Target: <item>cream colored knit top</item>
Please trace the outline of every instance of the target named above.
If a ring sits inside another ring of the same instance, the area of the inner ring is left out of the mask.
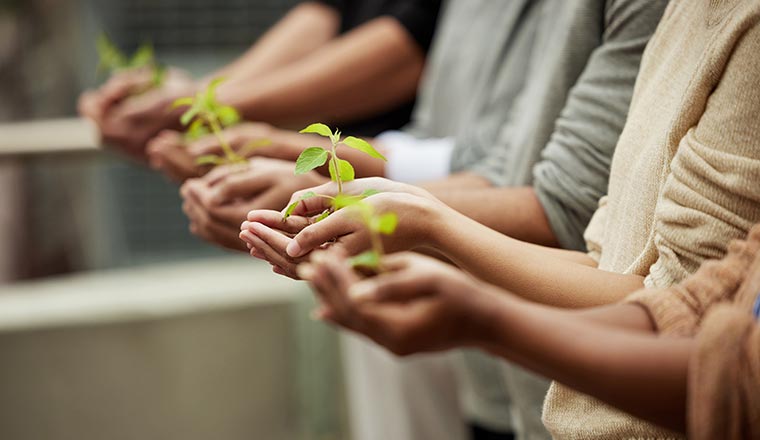
[[[697,269],[704,260],[723,256],[731,239],[745,238],[753,223],[760,221],[760,0],[672,0],[644,55],[628,119],[614,155],[608,194],[602,201],[586,232],[589,251],[603,270],[646,276],[646,287],[665,287],[678,282]],[[676,436],[616,411],[596,400],[554,383],[548,394],[544,409],[544,423],[556,439],[664,439]]]

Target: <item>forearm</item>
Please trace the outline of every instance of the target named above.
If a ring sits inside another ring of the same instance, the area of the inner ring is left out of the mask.
[[[269,74],[259,77],[252,83],[246,80],[232,81],[219,88],[220,100],[236,107],[250,120],[265,121],[279,126],[298,127],[316,121],[327,123],[339,122],[344,123],[363,118],[394,107],[413,98],[415,94],[424,63],[424,55],[403,27],[395,19],[382,17],[375,20],[337,39],[304,57]]]
[[[229,82],[248,81],[274,71],[303,57],[316,50],[332,39],[338,34],[341,18],[336,10],[318,2],[305,2],[292,9],[289,13],[267,32],[242,56],[237,60],[213,74],[208,78],[223,77],[227,78]]]
[[[495,293],[491,306],[482,312],[491,318],[484,319],[483,348],[579,391],[597,398],[636,416],[682,432],[684,428],[688,364],[693,345],[692,340],[660,338],[655,335],[614,328],[594,322],[579,312],[564,311],[529,303],[510,296]],[[625,310],[610,308],[605,313]]]
[[[542,207],[532,187],[522,187],[502,188],[488,187],[474,189],[468,188],[439,190],[433,189],[433,194],[449,206],[472,219],[505,235],[519,240],[544,246],[557,247],[558,243]]]
[[[515,240],[491,229],[446,207],[438,207],[426,220],[425,233],[429,234],[431,245],[460,267],[479,278],[513,292],[532,301],[561,307],[578,308],[597,306],[617,302],[629,294],[643,287],[643,277],[613,273],[596,269],[594,260],[582,253],[556,250]]]

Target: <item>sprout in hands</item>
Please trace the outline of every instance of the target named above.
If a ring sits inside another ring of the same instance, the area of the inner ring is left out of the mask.
[[[97,44],[97,49],[99,56],[99,62],[98,71],[104,71],[112,74],[124,71],[135,70],[145,68],[151,69],[153,73],[153,78],[150,87],[157,87],[163,84],[166,74],[166,68],[158,63],[155,58],[155,53],[152,44],[148,43],[142,44],[130,58],[120,50],[104,32],[98,37]]]
[[[329,161],[329,171],[331,178],[338,185],[338,194],[342,194],[343,183],[355,180],[355,171],[350,162],[339,158],[336,148],[341,145],[361,151],[372,157],[386,161],[388,160],[370,145],[367,141],[351,136],[341,140],[341,134],[338,129],[333,133],[329,127],[320,123],[314,123],[300,132],[317,134],[330,139],[332,145],[329,151],[319,147],[311,147],[304,150],[296,161],[295,175],[304,174],[322,166]]]
[[[222,133],[224,129],[237,124],[241,119],[240,115],[235,108],[220,104],[216,97],[216,91],[220,84],[225,81],[221,77],[210,82],[206,89],[197,93],[195,97],[189,97],[181,98],[175,101],[172,108],[189,107],[180,118],[182,125],[187,126],[187,136],[191,139],[197,139],[208,134],[213,134],[217,139],[224,154],[224,158],[216,155],[207,155],[197,158],[197,165],[209,165],[246,164],[246,158],[252,149],[269,144],[268,140],[257,141],[247,144],[241,151],[236,152]]]

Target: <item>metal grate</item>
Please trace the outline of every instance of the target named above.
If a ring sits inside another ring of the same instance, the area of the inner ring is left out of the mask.
[[[95,10],[109,30],[120,43],[126,46],[135,46],[146,39],[152,41],[158,49],[174,51],[235,49],[247,46],[298,1],[294,0],[229,0],[225,1],[203,0],[145,0],[123,1],[110,0],[97,2]]]
[[[99,29],[105,29],[118,44],[128,50],[145,41],[152,41],[161,59],[201,73],[212,66],[216,67],[226,58],[219,53],[232,55],[239,54],[289,9],[297,0],[137,0],[133,1],[103,0],[90,0]],[[97,180],[108,190],[103,191],[99,204],[113,221],[118,237],[113,237],[103,264],[107,266],[135,264],[150,261],[208,255],[215,252],[213,248],[189,234],[187,221],[182,212],[177,187],[142,167],[115,159],[104,164],[98,172]]]

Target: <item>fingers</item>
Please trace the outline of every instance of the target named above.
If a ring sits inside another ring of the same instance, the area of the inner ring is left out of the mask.
[[[344,211],[338,211],[320,222],[309,225],[297,234],[286,249],[288,255],[292,257],[300,257],[334,239],[354,234],[366,236],[366,231],[354,220],[349,218]],[[349,240],[352,246],[362,241],[359,238]],[[350,251],[354,249],[347,249]]]
[[[210,189],[208,196],[208,203],[214,205],[219,205],[239,199],[249,199],[259,194],[272,187],[273,183],[267,174],[238,172],[227,175],[224,179],[219,180]],[[268,200],[263,200],[272,203]]]
[[[191,221],[190,229],[192,233],[212,243],[217,244],[226,248],[237,251],[248,252],[247,246],[239,238],[238,228],[221,223],[209,216],[205,210],[191,199],[184,202],[183,209]]]
[[[248,213],[247,218],[247,222],[243,223],[242,228],[246,230],[250,223],[257,222],[271,228],[279,230],[289,234],[296,234],[312,223],[307,217],[294,216],[284,219],[281,213],[277,211],[267,210],[253,210]]]
[[[176,131],[165,130],[147,144],[146,151],[151,168],[162,172],[173,181],[181,183],[190,178],[199,177],[202,173],[202,167],[196,166],[196,160],[187,152],[181,135]]]
[[[290,239],[281,233],[258,223],[252,223],[239,234],[240,239],[251,245],[251,255],[257,258],[265,260],[274,266],[279,268],[283,274],[294,279],[298,279],[297,266],[305,260],[301,259],[296,259],[289,257],[285,254],[284,249]]]

